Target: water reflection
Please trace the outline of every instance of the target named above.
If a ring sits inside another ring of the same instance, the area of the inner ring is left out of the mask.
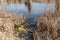
[[[34,15],[34,17],[43,15],[45,11],[46,8],[48,12],[49,10],[54,11],[55,9],[55,4],[52,4],[52,5],[48,3],[32,3],[31,7],[27,7],[26,6],[25,4],[18,4],[20,3],[12,4],[12,3],[7,5],[7,4],[4,3],[2,6],[3,11],[10,12],[14,12],[20,14],[21,13],[25,15],[27,18],[28,16],[28,12],[29,14],[28,9],[29,8],[29,11],[31,11],[31,17],[33,17]]]
[[[31,0],[27,0],[26,2],[25,0],[25,4],[28,9],[29,12],[31,12],[31,3],[32,1]]]
[[[23,15],[27,18],[27,22],[30,23],[34,24],[38,18],[39,17],[43,15],[45,11],[46,8],[48,12],[50,10],[53,11],[55,10],[55,4],[51,4],[53,5],[46,3],[33,3],[31,4],[31,8],[29,7],[25,7],[27,6],[24,4],[18,4],[20,3],[12,4],[12,3],[8,5],[4,3],[2,6],[2,10],[10,13],[13,12],[20,14],[23,13],[21,14],[25,14]],[[28,28],[29,28],[33,30],[34,30],[34,29],[36,25],[32,26],[28,26]],[[32,14],[29,14],[28,9],[29,8],[29,11],[32,11],[30,13]],[[29,17],[30,17],[30,18],[29,19]]]
[[[28,12],[31,12],[31,4],[27,4],[29,5],[25,4],[28,10]]]

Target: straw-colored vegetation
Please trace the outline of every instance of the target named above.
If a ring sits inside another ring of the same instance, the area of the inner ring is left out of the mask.
[[[0,4],[2,2],[13,3],[23,3],[27,0],[0,0]],[[43,2],[47,3],[45,2],[51,3],[55,3],[55,0],[30,0],[33,2],[36,2],[43,3],[41,2],[45,3]]]
[[[2,11],[0,11],[0,40],[60,40],[60,4],[59,0],[58,1],[56,0],[51,1],[53,0],[44,0],[46,1],[42,0],[33,0],[33,2],[45,2],[45,1],[49,3],[51,2],[54,3],[52,2],[56,3],[56,12],[55,13],[49,12],[47,12],[41,17],[37,20],[37,25],[36,23],[37,27],[36,30],[33,32],[25,27],[28,26],[33,25],[28,23],[29,22],[26,22],[24,15],[20,14],[22,15],[18,15],[14,13],[10,14]],[[26,1],[26,5],[28,9],[29,12],[31,12],[31,1]],[[20,0],[10,0],[12,1],[8,0],[4,2],[11,3],[17,3],[22,1]],[[0,1],[0,7],[2,3],[3,2],[5,1]],[[1,10],[1,6],[0,8]],[[23,0],[23,1],[24,1],[25,0]],[[25,35],[25,33],[26,33],[26,34]],[[23,37],[23,38],[22,39],[22,37]]]
[[[15,28],[16,28],[23,23],[24,23],[25,19],[23,15],[20,15],[20,16],[16,14],[9,14],[4,12],[0,12],[0,40],[20,40],[17,36],[16,38],[15,32]],[[23,30],[23,29],[22,28],[22,30]]]
[[[37,25],[37,29],[35,33],[35,40],[60,40],[60,12],[52,13],[47,12],[47,13],[43,15],[45,16],[43,16],[38,19]],[[37,38],[36,39],[36,37],[37,37]]]

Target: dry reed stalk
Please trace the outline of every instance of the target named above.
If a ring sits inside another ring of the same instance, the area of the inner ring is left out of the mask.
[[[20,15],[22,16],[19,16],[15,14],[9,14],[4,12],[0,12],[0,40],[22,40],[20,38],[16,37],[14,31],[15,29],[13,28],[17,27],[15,25],[19,26],[19,25],[25,21],[24,16]],[[22,18],[21,19],[21,17],[22,17]]]
[[[60,38],[60,14],[59,16],[60,12],[54,13],[48,13],[50,12],[46,13],[45,15],[38,19],[37,26],[36,35],[38,39],[39,40],[59,40]]]

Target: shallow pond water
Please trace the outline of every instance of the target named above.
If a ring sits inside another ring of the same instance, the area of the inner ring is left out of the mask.
[[[32,3],[31,12],[29,13],[27,8],[25,4],[21,3],[23,4],[16,3],[18,4],[5,4],[5,2],[2,6],[2,10],[10,13],[14,12],[15,13],[20,14],[24,14],[24,15],[27,19],[29,17],[31,18],[27,21],[30,23],[33,23],[34,25],[34,23],[36,19],[44,14],[45,10],[50,11],[48,10],[54,11],[55,9],[55,4],[43,3]],[[31,25],[31,27],[32,27],[32,26]],[[33,26],[33,27],[34,27],[35,26]]]
[[[11,12],[15,12],[19,14],[21,13],[25,15],[27,15],[29,13],[27,8],[25,4],[21,3],[23,4],[16,3],[18,4],[11,4],[13,3],[9,4],[4,3],[2,6],[2,8],[4,11]],[[52,5],[48,3],[32,3],[32,5],[31,10],[32,8],[31,13],[32,15],[36,15],[43,14],[44,11],[45,13],[45,9],[48,10],[53,10],[53,12],[55,8],[55,4],[52,4]]]

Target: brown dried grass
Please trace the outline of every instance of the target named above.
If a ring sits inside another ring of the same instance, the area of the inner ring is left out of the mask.
[[[21,40],[19,38],[15,36],[14,32],[14,28],[16,24],[17,26],[24,22],[25,20],[23,15],[18,16],[17,14],[9,14],[5,12],[0,12],[0,40]]]
[[[41,17],[38,19],[37,25],[37,29],[35,33],[35,38],[37,39],[34,40],[38,39],[36,40],[60,40],[60,12],[52,13],[46,12],[48,13],[43,14],[45,15]],[[36,37],[37,37],[38,38],[36,38]]]

